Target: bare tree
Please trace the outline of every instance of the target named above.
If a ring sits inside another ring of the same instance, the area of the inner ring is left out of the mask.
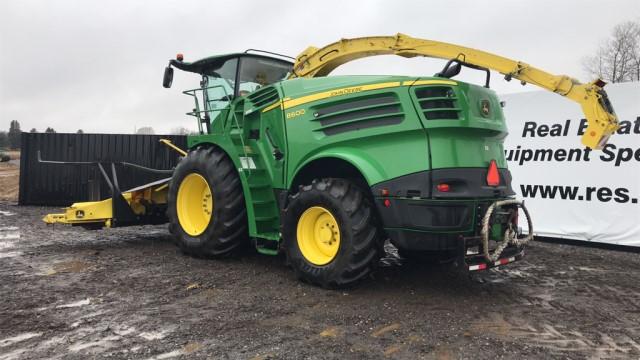
[[[194,134],[194,131],[182,126],[180,126],[172,128],[169,134],[176,135],[185,135]]]
[[[640,22],[636,21],[629,21],[617,25],[613,30],[611,37],[602,43],[594,55],[587,57],[583,60],[583,65],[586,72],[593,77],[597,77],[612,83],[632,81],[640,81]]]
[[[21,133],[20,125],[18,121],[16,120],[11,120],[10,124],[10,128],[8,133],[9,143],[11,149],[19,149],[20,147]]]
[[[634,42],[632,45],[631,60],[631,81],[640,81],[640,22],[635,22],[634,32],[633,36]]]
[[[136,132],[136,134],[151,135],[155,134],[154,129],[151,127],[147,126],[139,128]]]

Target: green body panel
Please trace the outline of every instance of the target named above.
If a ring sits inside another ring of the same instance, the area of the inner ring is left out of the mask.
[[[211,124],[211,133],[188,137],[189,149],[202,144],[215,144],[225,151],[238,169],[244,190],[251,237],[279,241],[280,214],[273,189],[289,189],[296,176],[305,166],[318,159],[335,158],[346,161],[359,170],[370,186],[405,175],[427,170],[447,168],[486,168],[491,160],[495,158],[500,168],[506,168],[502,142],[507,132],[499,100],[493,91],[482,87],[455,81],[453,85],[425,84],[424,81],[452,81],[447,79],[388,76],[334,76],[309,79],[302,78],[284,81],[262,88],[247,96],[234,99],[226,110],[222,111]],[[437,101],[418,96],[418,91],[430,92],[424,88],[451,88],[441,100],[449,106],[445,111],[454,111],[458,119],[427,119],[427,113],[441,110],[421,108],[421,103]],[[276,149],[284,155],[282,159],[275,159]],[[261,252],[272,253],[271,249],[263,248]],[[268,103],[257,101],[268,98]],[[270,98],[269,92],[278,93]],[[415,81],[423,82],[412,86]],[[489,107],[483,114],[483,107]]]
[[[427,136],[422,126],[418,115],[413,108],[408,86],[399,86],[328,98],[304,104],[287,109],[286,113],[304,110],[304,114],[285,120],[289,145],[287,173],[287,188],[300,169],[313,160],[325,157],[336,157],[347,161],[359,169],[370,185],[406,174],[429,169]],[[322,127],[313,115],[329,104],[346,104],[354,99],[373,98],[384,94],[389,94],[395,97],[402,108],[411,110],[403,112],[403,120],[397,124],[367,128],[328,136],[321,131]],[[384,84],[411,80],[413,78],[384,76],[339,76],[316,79],[300,79],[283,82],[282,85],[285,96],[293,98],[327,90],[369,84]],[[405,154],[408,161],[398,161],[398,154]]]
[[[467,167],[485,167],[494,158],[500,168],[506,168],[507,164],[504,155],[503,140],[508,134],[502,109],[499,101],[493,90],[470,84],[460,82],[453,88],[456,93],[456,104],[460,109],[461,116],[459,120],[426,120],[424,114],[420,114],[426,130],[429,135],[431,154],[431,165],[433,169],[442,168]],[[489,115],[481,115],[481,104],[483,100],[489,102]],[[412,96],[417,103],[416,94],[412,92]]]

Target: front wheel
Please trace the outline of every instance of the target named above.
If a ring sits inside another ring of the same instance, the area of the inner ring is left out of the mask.
[[[170,223],[169,227],[182,251],[188,254],[201,257],[211,257],[228,255],[244,247],[249,244],[245,203],[240,179],[232,162],[221,149],[213,148],[199,148],[189,153],[176,167],[169,185],[168,200],[168,215]]]
[[[380,258],[380,236],[371,205],[362,190],[352,182],[342,179],[323,179],[314,181],[311,185],[303,186],[298,193],[292,195],[284,213],[283,226],[284,245],[288,260],[298,277],[311,283],[330,288],[349,286],[364,278],[369,273]]]

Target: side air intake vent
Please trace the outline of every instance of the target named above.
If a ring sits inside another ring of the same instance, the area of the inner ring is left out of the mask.
[[[435,86],[415,89],[415,93],[425,117],[428,120],[455,120],[459,119],[460,108],[457,107],[457,98],[454,91],[451,87],[441,86]]]
[[[250,101],[254,108],[259,108],[273,103],[279,99],[277,91],[273,86],[269,86],[258,90],[248,96],[248,100]]]
[[[326,106],[319,107],[314,109],[313,120],[318,121],[321,126],[313,131],[321,131],[326,135],[334,135],[351,131],[375,127],[398,124],[402,122],[404,118],[404,114],[396,94],[392,93],[380,94],[365,96]]]

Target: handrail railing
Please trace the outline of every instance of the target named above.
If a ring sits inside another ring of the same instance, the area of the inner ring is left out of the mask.
[[[203,134],[202,123],[210,121],[211,118],[213,118],[212,113],[217,111],[221,112],[224,110],[230,109],[231,95],[227,93],[227,91],[223,85],[215,85],[207,87],[191,89],[183,91],[183,94],[194,97],[195,107],[193,111],[185,113],[186,115],[193,116],[198,119],[198,127],[200,134]],[[218,101],[209,99],[205,90],[213,89],[216,88],[221,88],[225,95],[223,98],[229,99],[229,104],[220,108],[212,108],[211,102]],[[243,126],[242,128],[235,112],[232,112],[231,118],[233,123],[238,130],[242,132]],[[247,158],[248,155],[243,137],[241,133],[239,137],[243,155]],[[204,110],[200,110],[200,105],[197,94],[198,90],[203,92]],[[206,114],[204,118],[200,117],[202,113]],[[225,129],[230,133],[230,129]],[[226,123],[224,127],[228,126]]]
[[[231,96],[227,92],[224,86],[220,85],[207,86],[209,87],[191,89],[181,92],[186,95],[194,97],[195,106],[194,110],[186,113],[186,115],[193,116],[198,119],[198,129],[200,134],[204,133],[202,125],[203,123],[207,123],[207,131],[210,127],[210,119],[214,118],[212,112],[220,112],[228,108],[228,105],[220,108],[213,108],[210,103],[218,100],[209,100],[205,90],[217,88],[221,88],[224,94],[224,98],[231,100]],[[200,103],[197,94],[198,90],[203,92],[204,110],[201,110]],[[205,114],[204,118],[200,115],[204,113]]]

